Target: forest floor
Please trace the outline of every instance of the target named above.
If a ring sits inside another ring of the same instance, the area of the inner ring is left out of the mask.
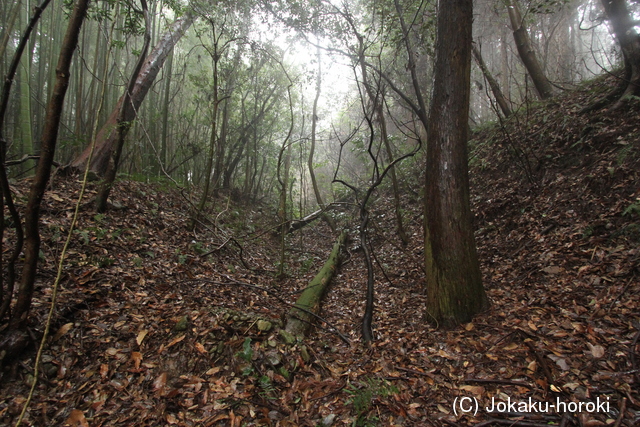
[[[490,426],[631,426],[640,424],[640,180],[640,106],[636,100],[624,112],[578,115],[579,107],[608,89],[606,80],[526,111],[503,125],[487,126],[473,135],[471,163],[472,195],[477,241],[485,287],[493,306],[469,323],[448,331],[430,325],[423,290],[420,179],[403,183],[403,206],[411,243],[404,248],[395,235],[391,196],[382,188],[372,206],[371,244],[375,254],[376,284],[375,342],[367,347],[359,340],[367,275],[360,247],[352,240],[322,310],[323,321],[305,341],[286,345],[278,331],[290,305],[324,262],[336,237],[319,222],[291,235],[287,243],[287,279],[275,279],[278,241],[272,230],[277,221],[271,207],[216,200],[215,213],[194,232],[188,231],[189,211],[184,192],[169,186],[120,181],[112,193],[113,208],[106,214],[95,214],[91,202],[96,188],[90,185],[64,266],[56,309],[35,392],[23,425],[120,426]],[[42,336],[58,262],[81,184],[75,180],[54,177],[42,213],[42,256],[31,325],[35,338]],[[0,425],[14,425],[34,379],[35,345],[22,357],[5,366],[0,381]],[[29,182],[21,181],[12,186],[19,204],[24,202]],[[350,212],[342,212],[339,223],[352,216]]]

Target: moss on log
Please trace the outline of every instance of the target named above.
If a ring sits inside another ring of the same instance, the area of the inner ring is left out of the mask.
[[[340,255],[341,249],[346,239],[346,232],[343,231],[334,245],[331,254],[320,271],[304,290],[293,307],[290,310],[285,328],[286,331],[297,336],[304,336],[308,331],[315,316],[312,314],[318,314],[320,310],[320,304],[333,277],[340,263]]]

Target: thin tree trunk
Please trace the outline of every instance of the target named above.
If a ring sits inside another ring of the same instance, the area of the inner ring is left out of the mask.
[[[12,9],[8,20],[3,27],[2,39],[0,42],[0,58],[3,58],[8,42],[11,37],[13,31],[13,27],[19,15],[19,13],[22,8],[22,0],[17,0],[19,1],[15,2]]]
[[[540,99],[547,99],[553,96],[553,89],[543,70],[538,60],[534,50],[527,30],[523,25],[523,21],[518,5],[517,0],[510,0],[507,7],[514,38],[519,55],[535,87]]]
[[[480,52],[477,48],[475,44],[473,44],[472,47],[473,54],[476,61],[491,89],[501,110],[505,117],[509,117],[512,113],[509,103],[503,94],[497,82],[489,70],[484,61]]]
[[[291,157],[291,149],[292,145],[290,142],[294,127],[294,121],[293,100],[291,94],[291,87],[293,83],[287,74],[290,83],[287,89],[290,117],[290,124],[288,132],[283,142],[278,156],[276,176],[280,187],[280,193],[278,215],[281,223],[280,232],[280,259],[277,273],[277,277],[283,277],[285,272],[285,265],[286,255],[285,251],[286,241],[286,231],[288,227],[287,196]],[[282,170],[284,167],[284,174]],[[286,71],[284,70],[286,76]]]
[[[218,78],[217,74],[218,64],[218,60],[214,58],[213,83],[214,92],[213,97],[213,106],[210,141],[209,148],[205,170],[204,182],[204,186],[201,198],[190,224],[190,229],[194,229],[201,212],[203,212],[207,202],[209,194],[212,177],[212,173],[214,158],[217,136],[217,128],[219,104],[217,84]]]
[[[32,300],[40,246],[39,221],[41,203],[49,179],[53,161],[64,102],[69,80],[69,73],[74,51],[77,45],[80,31],[88,8],[89,0],[78,0],[74,7],[62,45],[56,70],[57,78],[47,109],[43,133],[40,158],[38,162],[35,175],[28,198],[25,214],[25,230],[24,265],[20,284],[17,295],[17,299],[10,323],[10,329],[19,329],[25,325]]]
[[[393,155],[387,129],[386,120],[383,109],[383,104],[381,100],[382,93],[375,94],[369,80],[367,70],[364,59],[364,46],[362,37],[358,35],[359,45],[359,61],[361,69],[363,84],[375,111],[376,117],[380,125],[380,131],[386,154],[389,162],[393,161]],[[397,232],[403,245],[407,245],[409,241],[408,237],[404,229],[401,212],[400,192],[397,178],[395,168],[391,168],[389,172],[391,177],[394,200],[394,205],[395,211]]]
[[[166,79],[164,91],[164,98],[162,114],[162,128],[161,145],[158,162],[159,163],[157,172],[159,174],[162,168],[166,167],[167,157],[167,146],[169,122],[169,108],[171,93],[170,91],[171,87],[173,63],[173,51],[169,56],[166,71],[167,76]]]
[[[483,287],[474,237],[470,207],[467,153],[473,8],[473,0],[463,0],[452,2],[440,0],[438,6],[436,57],[433,94],[430,111],[427,144],[425,207],[425,263],[428,318],[440,326],[450,326],[469,321],[475,314],[488,307],[488,301]]]
[[[16,228],[16,242],[11,256],[8,261],[6,283],[4,275],[0,274],[0,321],[9,311],[15,283],[15,263],[21,253],[23,244],[23,229],[21,219],[13,201],[13,196],[10,189],[6,169],[7,142],[4,137],[4,130],[5,116],[7,111],[12,84],[23,53],[29,39],[30,35],[50,0],[44,0],[39,6],[35,8],[34,13],[25,31],[16,48],[5,79],[2,93],[0,97],[0,190],[2,194],[2,215],[4,219],[4,206],[6,205]],[[4,253],[3,247],[4,237],[4,220],[0,224],[0,254]],[[0,267],[2,262],[0,255]]]
[[[311,141],[308,162],[308,168],[316,200],[323,212],[326,206],[322,198],[315,174],[314,167],[314,156],[316,145],[317,121],[318,121],[317,110],[318,102],[321,92],[322,74],[321,59],[321,54],[320,47],[318,47],[317,51],[318,73],[316,83],[316,93],[313,104],[312,110]],[[328,224],[332,231],[336,231],[336,226],[333,220],[327,215],[323,213],[322,218]]]
[[[33,143],[31,97],[30,81],[31,79],[31,55],[32,57],[31,45],[28,51],[26,60],[22,61],[19,69],[20,97],[20,135],[21,145],[20,156],[32,152],[34,147]],[[23,15],[24,23],[28,22],[28,8],[25,8]]]
[[[225,77],[225,91],[228,95],[224,102],[221,120],[220,133],[216,140],[215,151],[215,164],[213,170],[213,175],[211,178],[213,186],[213,195],[217,198],[219,189],[224,179],[223,173],[225,166],[225,160],[227,152],[228,133],[230,116],[231,100],[230,94],[235,88],[238,75],[237,71],[244,51],[244,45],[240,44],[236,52],[233,63],[233,67],[230,73]]]
[[[389,171],[391,177],[394,200],[394,206],[396,221],[396,230],[402,244],[406,246],[409,242],[409,239],[404,228],[401,205],[399,184],[394,166]],[[393,154],[387,131],[386,119],[384,115],[382,103],[377,104],[377,115],[380,125],[380,130],[387,157],[390,163],[393,159]]]
[[[149,15],[146,0],[141,0],[142,10],[144,16],[145,26],[144,45],[132,74],[123,99],[121,103],[121,110],[117,119],[114,139],[115,145],[106,168],[105,175],[96,196],[96,210],[101,213],[106,211],[108,198],[115,179],[127,131],[131,125],[131,121],[126,121],[127,111],[131,108],[131,114],[137,114],[133,99],[133,93],[137,82],[137,78],[145,62],[150,42]]]

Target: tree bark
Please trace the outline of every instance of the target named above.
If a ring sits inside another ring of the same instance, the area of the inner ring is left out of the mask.
[[[287,322],[285,328],[286,331],[296,336],[305,336],[312,324],[314,316],[308,312],[319,314],[322,300],[340,263],[340,253],[346,239],[346,232],[343,231],[334,245],[331,254],[323,266],[314,278],[304,290],[298,299],[294,307],[290,310]],[[304,309],[304,311],[297,308],[298,307]]]
[[[171,86],[173,62],[173,53],[171,53],[168,58],[168,64],[166,70],[166,80],[164,90],[164,96],[162,110],[162,122],[161,145],[159,156],[157,160],[158,164],[156,170],[157,174],[160,175],[162,170],[167,166],[167,148],[168,140],[169,118],[169,105],[171,101]]]
[[[518,5],[517,0],[510,0],[507,7],[514,38],[519,55],[536,89],[538,95],[540,99],[547,99],[553,96],[553,89],[542,68],[538,60],[534,50],[527,30],[523,24],[523,20]]]
[[[125,136],[136,117],[138,110],[169,54],[173,48],[193,22],[196,16],[189,12],[174,23],[169,31],[163,35],[147,58],[138,75],[130,95],[130,103],[124,103],[127,94],[122,95],[107,121],[101,128],[96,137],[95,146],[90,165],[90,170],[100,176],[104,175],[110,160],[118,135],[119,117],[124,124],[122,130]],[[72,161],[69,167],[78,170],[84,170],[92,150],[89,144],[77,158]],[[122,118],[120,111],[124,111]]]
[[[0,197],[2,204],[0,228],[0,254],[4,252],[3,248],[5,223],[4,218],[4,206],[6,205],[16,228],[16,240],[13,252],[7,263],[7,276],[0,275],[0,321],[9,312],[15,283],[15,263],[21,253],[23,244],[23,230],[20,216],[13,201],[13,196],[10,190],[6,168],[7,143],[3,134],[6,113],[13,81],[23,53],[30,35],[50,0],[44,0],[39,6],[35,8],[34,13],[15,51],[4,82],[3,89],[0,99]],[[3,271],[3,261],[0,255],[0,271]]]
[[[490,87],[495,98],[497,103],[505,117],[509,117],[512,113],[512,111],[508,101],[504,96],[497,82],[489,70],[484,61],[480,52],[474,44],[472,44],[472,49],[474,57],[486,80]]]
[[[145,27],[144,44],[137,63],[129,81],[115,129],[115,146],[112,152],[106,169],[104,178],[100,185],[96,198],[96,208],[97,212],[101,213],[106,211],[108,198],[116,176],[122,151],[124,145],[126,134],[131,125],[131,122],[125,122],[125,116],[129,107],[132,102],[132,94],[136,84],[136,79],[145,61],[149,47],[151,38],[149,26],[150,22],[146,0],[141,0],[142,10],[144,17]]]
[[[425,198],[425,263],[428,319],[441,326],[453,326],[470,320],[472,316],[488,306],[488,301],[483,287],[474,238],[470,208],[467,145],[469,108],[473,5],[472,0],[461,0],[454,2],[439,0],[438,5],[436,55],[434,89],[429,116],[427,140],[426,185]]]
[[[625,68],[625,79],[622,83],[623,87],[622,93],[612,107],[612,109],[616,109],[622,106],[628,99],[631,96],[640,94],[640,36],[634,27],[637,23],[632,16],[629,11],[625,0],[602,0],[602,4],[614,34],[620,46],[623,55]]]
[[[56,70],[57,77],[51,98],[47,107],[42,139],[41,152],[28,199],[25,214],[25,229],[24,264],[16,302],[9,329],[19,329],[25,325],[32,300],[40,246],[39,223],[40,207],[49,178],[53,162],[63,106],[69,80],[69,71],[75,49],[78,43],[79,33],[88,8],[89,0],[78,0],[73,10],[62,45]]]

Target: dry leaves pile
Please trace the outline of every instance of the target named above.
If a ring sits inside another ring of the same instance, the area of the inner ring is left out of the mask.
[[[216,221],[194,233],[186,231],[189,217],[180,193],[134,182],[121,183],[113,190],[116,206],[106,215],[95,215],[86,204],[66,267],[59,307],[33,402],[27,413],[27,424],[86,426],[239,426],[248,425],[297,426],[349,425],[456,426],[518,425],[525,426],[631,426],[640,423],[639,362],[640,252],[639,123],[603,113],[586,118],[575,114],[573,105],[584,101],[580,94],[558,100],[555,106],[527,113],[529,124],[510,123],[505,133],[494,128],[476,136],[476,156],[472,162],[472,188],[479,251],[491,308],[472,322],[450,331],[433,328],[424,309],[419,184],[405,182],[403,201],[412,242],[404,249],[395,236],[390,196],[381,191],[372,211],[371,245],[376,255],[376,341],[367,348],[360,343],[360,322],[363,311],[366,274],[360,249],[353,243],[323,308],[324,322],[307,341],[286,345],[278,331],[288,306],[329,254],[333,239],[322,224],[307,227],[289,240],[289,280],[274,280],[277,242],[267,230],[274,222],[266,207],[244,207],[220,201]],[[43,213],[43,262],[34,309],[33,333],[41,334],[59,248],[68,226],[79,183],[54,179]],[[23,405],[34,370],[31,352],[3,371],[0,393],[0,424],[12,425]],[[544,410],[538,404],[563,402],[577,411]],[[335,326],[352,341],[348,346],[330,329]],[[502,401],[504,412],[489,412],[486,408]],[[19,200],[27,188],[24,182],[14,187]],[[638,117],[633,105],[623,117]],[[585,405],[607,402],[606,408]]]

